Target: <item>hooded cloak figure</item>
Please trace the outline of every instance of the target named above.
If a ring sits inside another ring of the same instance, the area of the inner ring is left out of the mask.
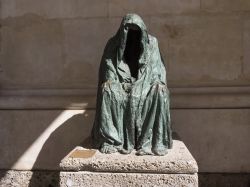
[[[99,83],[98,87],[96,113],[95,120],[92,131],[92,138],[94,147],[105,153],[110,153],[119,152],[124,154],[128,154],[134,149],[136,149],[136,155],[143,155],[153,154],[158,155],[165,155],[168,149],[172,147],[172,133],[170,125],[169,96],[166,80],[166,72],[163,61],[160,54],[157,39],[147,33],[147,29],[142,19],[137,14],[127,14],[123,19],[119,29],[115,36],[110,39],[106,45],[99,69]]]

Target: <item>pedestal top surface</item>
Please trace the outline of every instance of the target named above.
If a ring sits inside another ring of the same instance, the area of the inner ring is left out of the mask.
[[[152,173],[189,173],[198,173],[198,168],[197,163],[183,142],[178,140],[173,140],[173,148],[168,150],[168,154],[164,156],[151,156],[153,155],[137,156],[134,151],[131,154],[125,155],[119,153],[107,154],[102,153],[97,150],[91,149],[86,149],[82,147],[78,146],[72,151],[61,161],[60,166],[62,170],[69,171],[82,171],[117,172],[124,172],[135,173],[139,172]]]

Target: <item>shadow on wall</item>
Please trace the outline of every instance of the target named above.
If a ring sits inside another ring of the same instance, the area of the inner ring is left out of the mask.
[[[58,127],[49,137],[44,144],[33,166],[32,170],[40,169],[48,170],[48,168],[52,170],[56,169],[59,170],[59,165],[62,159],[72,150],[76,147],[80,145],[86,147],[90,147],[91,142],[90,141],[90,132],[91,128],[89,118],[93,119],[92,112],[85,111],[85,112],[81,114],[77,114],[73,116]],[[59,172],[55,171],[50,173],[45,179],[44,177],[44,173],[40,172],[34,172],[30,181],[30,185],[28,185],[33,187],[41,185],[44,186],[58,186],[60,181],[59,180]]]
[[[60,161],[74,148],[79,145],[90,146],[90,134],[93,122],[94,114],[94,110],[87,111],[83,110],[31,110],[33,111],[25,110],[12,110],[10,111],[1,111],[0,119],[1,123],[0,134],[2,145],[0,150],[0,154],[2,158],[0,161],[1,168],[6,170],[18,168],[24,170],[53,170],[56,172],[36,171],[30,180],[30,186],[57,186],[59,180],[58,171]],[[4,181],[7,174],[3,169],[0,173],[0,187],[2,179]]]

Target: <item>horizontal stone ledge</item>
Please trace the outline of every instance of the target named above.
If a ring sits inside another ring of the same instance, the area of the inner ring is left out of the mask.
[[[183,142],[178,140],[173,140],[173,148],[168,150],[168,153],[164,156],[154,156],[150,155],[140,156],[136,156],[134,151],[131,154],[125,155],[119,153],[107,154],[102,153],[97,150],[91,149],[86,149],[82,147],[77,147],[72,151],[61,161],[60,166],[61,170],[68,171],[88,171],[103,172],[107,172],[140,173],[154,173],[163,174],[169,173],[173,174],[177,173],[188,174],[193,174],[198,172],[198,166],[196,162],[187,148]]]
[[[62,89],[58,88],[52,89],[45,89],[47,88],[41,89],[1,89],[0,92],[0,96],[92,96],[96,94],[97,90],[96,86],[95,88],[91,88],[73,89],[75,88],[69,89]],[[250,94],[250,85],[248,86],[209,86],[205,87],[199,86],[177,87],[168,86],[169,89],[171,94],[218,94],[222,93],[231,94],[239,94],[246,93]]]
[[[0,109],[69,109],[95,109],[96,105],[96,89],[41,89],[37,90],[0,90]],[[227,109],[236,108],[250,108],[250,87],[203,87],[197,88],[192,87],[188,88],[170,88],[171,106],[172,109],[190,109],[223,108]]]

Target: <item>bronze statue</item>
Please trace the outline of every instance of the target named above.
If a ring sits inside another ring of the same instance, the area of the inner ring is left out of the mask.
[[[163,61],[160,54],[158,43],[156,38],[148,34],[147,29],[142,19],[137,14],[127,14],[123,19],[119,29],[115,36],[110,39],[106,45],[99,69],[99,80],[97,98],[96,114],[94,125],[92,131],[92,138],[94,147],[105,153],[112,153],[117,152],[128,154],[135,148],[137,155],[146,155],[150,154],[163,155],[167,154],[167,149],[172,147],[172,133],[170,123],[169,96],[169,92],[167,88],[166,76],[166,72]]]

